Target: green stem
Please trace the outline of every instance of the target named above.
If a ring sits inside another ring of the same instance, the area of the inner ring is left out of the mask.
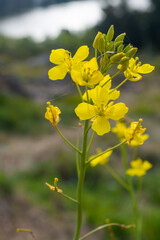
[[[120,71],[119,71],[116,73],[105,82],[102,86],[102,87],[106,85],[104,84],[106,84],[120,73]]]
[[[81,240],[82,240],[86,238],[96,232],[102,229],[113,226],[116,226],[127,229],[129,228],[133,228],[136,226],[134,225],[127,225],[116,223],[111,223],[109,224],[105,224],[96,228],[80,238],[78,239]]]
[[[97,49],[95,49],[95,57],[97,60]]]
[[[94,131],[90,140],[90,142],[87,149],[87,153],[88,153],[92,143],[95,135],[95,131]]]
[[[122,186],[128,191],[129,191],[129,187],[127,183],[117,175],[117,174],[110,166],[106,165],[106,167],[109,172],[118,183]]]
[[[87,155],[87,146],[88,132],[86,130],[88,129],[89,121],[90,120],[86,120],[85,122],[83,136],[83,141],[82,150],[80,166],[80,171],[79,175],[78,184],[77,191],[78,189],[77,196],[77,201],[79,202],[77,212],[77,224],[74,237],[74,240],[78,240],[79,238],[80,233],[81,229],[82,221],[82,194],[83,186],[85,175],[85,170],[86,168],[85,163]]]
[[[108,152],[117,148],[123,144],[127,142],[127,140],[123,140],[125,141],[121,142],[118,144],[110,148],[109,148],[106,150],[96,155],[92,158],[86,162],[86,166],[88,164],[95,159],[100,156],[107,152]]]
[[[69,145],[80,154],[81,154],[81,151],[71,143],[64,137],[57,126],[56,124],[55,127],[58,132],[65,142]]]
[[[128,79],[127,78],[125,79],[115,88],[108,94],[110,94],[116,90],[124,84]]]
[[[63,193],[58,193],[61,195],[67,199],[68,199],[78,204],[80,203],[75,199],[74,199],[71,197]]]
[[[84,102],[83,98],[79,85],[76,83],[76,86],[79,93],[80,97],[83,103],[83,100]]]

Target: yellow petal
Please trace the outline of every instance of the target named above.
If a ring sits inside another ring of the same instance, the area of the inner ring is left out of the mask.
[[[114,120],[118,120],[122,118],[128,111],[128,109],[124,103],[118,103],[114,105],[113,104],[110,108],[109,106],[105,113],[107,117]]]
[[[58,65],[63,63],[64,62],[64,58],[65,54],[67,51],[64,49],[55,49],[57,50],[52,50],[50,57],[50,61],[53,63]]]
[[[94,76],[90,77],[89,82],[89,84],[93,84],[94,85],[100,82],[103,78],[103,76],[101,72],[100,71],[96,71],[93,75]]]
[[[90,161],[92,162],[90,163],[92,167],[96,166],[98,164],[104,165],[109,161],[109,157],[112,153],[112,151],[108,151],[110,152],[107,152],[93,160],[94,161]],[[93,158],[95,155],[94,155],[90,157],[89,160]],[[101,150],[99,153],[102,152]]]
[[[127,170],[126,173],[127,174],[131,176],[135,176],[140,177],[146,174],[146,173],[147,172],[142,169],[133,169],[131,168]]]
[[[145,161],[143,163],[143,169],[146,171],[150,169],[151,167],[152,169],[152,164],[150,162],[146,161]]]
[[[110,128],[110,124],[109,122],[106,118],[102,116],[97,116],[99,117],[96,117],[92,125],[92,129],[99,135],[104,135],[104,134],[109,132],[111,127]]]
[[[71,77],[73,81],[81,86],[85,86],[87,84],[85,83],[87,82],[83,81],[82,76],[80,72],[80,71],[77,70],[73,68],[71,71]]]
[[[80,119],[81,120],[91,119],[92,118],[96,115],[95,108],[93,105],[86,103],[81,103],[76,107],[75,112],[76,114]]]
[[[151,64],[143,64],[143,65],[137,68],[137,72],[144,74],[145,74],[152,72],[155,68],[156,67],[149,65]]]
[[[77,51],[74,56],[73,59],[77,60],[78,61],[82,61],[87,58],[89,54],[89,50],[88,46],[81,46]]]
[[[138,159],[131,161],[131,164],[132,168],[141,168],[142,166],[142,160],[143,159],[139,158]]]
[[[65,77],[67,73],[67,69],[65,65],[63,63],[62,65],[56,66],[50,69],[48,73],[49,77],[49,79],[53,80],[64,79],[64,77]]]
[[[99,87],[101,86],[96,86],[94,89],[90,90],[89,95],[90,98],[92,99],[93,103],[97,105],[97,106],[101,106],[99,105],[104,104],[104,107],[108,102],[108,94],[105,89],[106,88]]]
[[[114,91],[110,94],[110,92],[113,90],[110,90],[109,93],[109,100],[116,100],[118,97],[119,99],[120,93],[121,92],[116,90]]]
[[[99,85],[103,87],[103,86],[107,89],[109,90],[111,88],[111,84],[110,75],[108,75],[110,74],[106,75],[100,83]]]
[[[92,58],[92,59],[84,64],[84,68],[90,68],[92,72],[92,69],[94,71],[98,70],[98,65],[97,61],[95,57]]]

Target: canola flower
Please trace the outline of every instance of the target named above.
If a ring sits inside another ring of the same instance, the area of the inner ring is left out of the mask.
[[[95,57],[89,61],[83,64],[81,67],[77,66],[73,67],[72,71],[71,72],[71,76],[73,81],[81,86],[87,86],[92,88],[93,87],[97,84],[103,79],[103,75],[102,74],[98,69],[99,69],[97,61]]]
[[[120,141],[124,141],[125,140],[125,136],[129,130],[130,132],[131,130],[131,129],[126,127],[126,124],[123,122],[117,122],[115,127],[113,129],[112,127],[112,132],[115,133],[120,140]],[[137,142],[137,138],[134,137],[131,141],[130,139],[130,146],[134,147],[139,145],[144,144],[141,142],[143,142],[149,138],[149,135],[147,134],[139,134],[138,140]],[[136,126],[136,124],[139,124],[137,123],[133,125]]]
[[[152,168],[152,164],[146,160],[144,161],[143,162],[141,158],[138,158],[138,159],[131,161],[131,168],[130,168],[126,170],[126,174],[131,175],[129,176],[134,176],[141,177],[146,174],[149,169]]]
[[[89,103],[85,102],[79,104],[75,110],[76,115],[81,119],[79,120],[84,120],[91,119],[92,125],[92,129],[99,135],[103,135],[108,132],[110,131],[111,127],[109,121],[109,119],[118,120],[122,118],[128,111],[128,109],[124,103],[119,103],[115,104],[112,102],[108,103],[110,99],[110,96],[105,87],[97,86],[96,87],[88,92],[89,98],[93,101],[93,105]]]
[[[57,125],[57,124],[59,121],[59,114],[61,114],[61,112],[59,108],[58,107],[54,107],[53,104],[52,106],[50,102],[47,102],[48,106],[46,109],[45,118],[51,122],[53,126]]]
[[[136,59],[132,58],[129,60],[129,64],[126,70],[125,72],[124,70],[124,74],[126,78],[127,79],[131,81],[138,81],[142,79],[142,76],[139,74],[146,74],[151,73],[154,69],[155,67],[149,64],[145,64],[141,65],[141,62],[136,63],[139,59],[138,57],[134,58]],[[121,69],[122,64],[119,64],[118,67],[118,69]]]
[[[50,79],[53,80],[64,79],[67,73],[67,72],[71,73],[72,68],[76,66],[80,65],[81,62],[87,58],[89,54],[89,50],[88,46],[84,46],[86,45],[80,47],[72,58],[71,52],[68,52],[70,51],[64,49],[60,49],[52,50],[50,57],[50,61],[55,64],[57,65],[49,70],[48,74]]]
[[[94,160],[90,162],[90,164],[93,168],[94,167],[99,164],[104,165],[108,163],[110,155],[111,155],[113,151],[109,151],[100,156],[95,158]],[[95,155],[93,155],[89,157],[89,161],[93,158],[98,154],[102,152],[102,151],[99,147],[97,150],[97,154]]]
[[[77,203],[77,217],[75,233],[73,239],[74,240],[83,239],[95,232],[95,229],[84,236],[80,237],[83,217],[82,218],[83,187],[85,178],[86,168],[88,162],[92,166],[107,164],[106,167],[113,176],[118,181],[130,192],[132,191],[134,196],[134,190],[122,179],[108,165],[109,158],[113,150],[119,147],[127,142],[129,145],[134,146],[141,145],[148,137],[148,135],[144,133],[146,129],[141,126],[142,118],[138,122],[134,122],[128,127],[121,123],[117,123],[116,127],[112,131],[116,133],[121,142],[118,144],[109,148],[103,152],[98,149],[98,153],[88,158],[89,151],[94,138],[95,132],[99,135],[103,135],[111,130],[110,119],[117,121],[124,117],[128,110],[127,106],[123,102],[115,103],[113,101],[119,98],[121,92],[116,90],[128,80],[133,81],[138,81],[142,79],[141,74],[146,74],[153,71],[155,67],[148,64],[141,64],[141,62],[137,62],[139,58],[133,58],[137,51],[137,49],[129,44],[126,47],[124,41],[125,33],[121,34],[114,39],[114,28],[112,24],[107,34],[98,33],[94,40],[93,45],[95,52],[95,56],[86,61],[89,54],[89,48],[84,45],[79,48],[73,57],[70,51],[63,49],[52,50],[50,57],[50,61],[57,66],[55,66],[49,70],[48,74],[50,79],[53,80],[64,79],[67,73],[69,73],[77,88],[82,101],[75,109],[76,114],[80,120],[84,120],[82,142],[77,148],[65,138],[57,126],[59,120],[59,116],[61,112],[59,108],[53,106],[49,101],[45,114],[45,118],[51,122],[55,127],[62,138],[69,145],[77,152],[77,174],[78,178],[77,189],[77,198],[74,199],[64,193],[57,186],[58,179],[56,177],[53,186],[47,183],[46,184],[50,189],[59,193],[60,195]],[[153,166],[147,161],[142,161],[140,158],[131,162],[131,168],[126,171],[127,174],[140,177],[144,175]],[[111,85],[114,78],[123,71],[125,78],[119,85],[111,89]],[[118,64],[119,71],[111,76],[108,73],[109,69]],[[88,134],[91,128],[94,131],[90,139],[88,143]],[[123,159],[123,163],[126,169],[127,163],[127,159]],[[135,207],[136,204],[133,196],[131,196]],[[83,86],[85,87],[85,91],[83,92]],[[134,223],[137,224],[137,218]],[[137,237],[136,240],[141,239]]]
[[[139,118],[139,122],[133,122],[131,123],[129,128],[126,129],[125,133],[125,137],[128,143],[129,144],[133,143],[133,145],[142,145],[144,143],[145,137],[141,137],[144,135],[142,135],[146,130],[146,128],[142,128],[141,123],[144,120],[140,119]]]

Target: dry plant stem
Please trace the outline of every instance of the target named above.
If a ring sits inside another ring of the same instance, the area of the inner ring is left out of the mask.
[[[34,240],[36,240],[36,238],[32,230],[28,229],[19,229],[18,227],[17,232],[21,232],[30,233],[30,234]]]
[[[96,228],[80,238],[78,239],[81,240],[82,240],[86,238],[92,234],[104,228],[111,227],[112,226],[116,226],[126,229],[130,228],[134,228],[136,226],[134,225],[127,225],[115,223],[111,223],[109,224],[105,224]]]
[[[86,166],[88,164],[95,159],[100,156],[109,151],[113,150],[117,148],[123,144],[127,142],[127,140],[123,140],[125,141],[121,142],[118,144],[110,148],[109,148],[106,150],[98,154],[91,159],[86,162]]]
[[[81,154],[81,151],[71,143],[64,137],[57,126],[56,124],[55,127],[58,132],[65,142],[69,145],[80,154]]]

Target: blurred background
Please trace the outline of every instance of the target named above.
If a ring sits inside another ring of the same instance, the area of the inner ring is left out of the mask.
[[[91,55],[93,54],[92,41],[99,30],[105,34],[112,23],[115,27],[115,36],[126,31],[125,44],[130,43],[139,49],[138,55],[143,63],[149,63],[155,66],[155,72],[144,77],[140,82],[128,82],[121,90],[121,99],[130,109],[128,115],[131,119],[136,120],[143,118],[143,126],[147,128],[147,132],[150,136],[143,146],[139,148],[139,156],[151,162],[154,166],[144,178],[142,197],[140,208],[143,218],[143,239],[148,240],[160,239],[160,179],[159,175],[160,165],[159,161],[160,151],[160,94],[159,90],[160,82],[159,68],[160,64],[160,0],[93,0],[89,1],[49,0],[0,0],[0,6],[0,240],[9,240],[32,239],[31,235],[24,233],[16,233],[16,228],[28,228],[32,230],[39,240],[46,239],[67,240],[71,239],[75,223],[75,205],[49,191],[45,184],[46,180],[52,184],[54,177],[59,177],[60,181],[59,185],[65,192],[74,197],[76,194],[75,189],[77,180],[74,154],[59,137],[50,123],[44,119],[45,107],[48,100],[59,107],[62,112],[59,126],[65,136],[75,143],[79,132],[78,122],[73,110],[79,102],[74,86],[68,76],[62,81],[51,82],[48,78],[48,71],[53,65],[48,61],[51,50],[57,48],[64,48],[74,53],[81,44],[90,46]],[[129,224],[133,222],[132,218],[131,205],[128,194],[114,181],[105,168],[98,166],[94,168],[89,167],[87,171],[86,184],[84,191],[85,196],[84,209],[84,220],[83,233],[85,233],[98,225],[104,224],[105,220]],[[94,235],[89,239],[122,239],[129,240],[133,239],[133,230],[124,230],[115,228],[100,232]],[[119,141],[111,133],[101,138],[96,136],[92,150],[92,154],[97,145],[103,149],[115,145]],[[109,160],[119,174],[124,175],[120,157],[118,149]],[[130,149],[128,155],[131,160]],[[118,82],[124,77],[120,76]]]

